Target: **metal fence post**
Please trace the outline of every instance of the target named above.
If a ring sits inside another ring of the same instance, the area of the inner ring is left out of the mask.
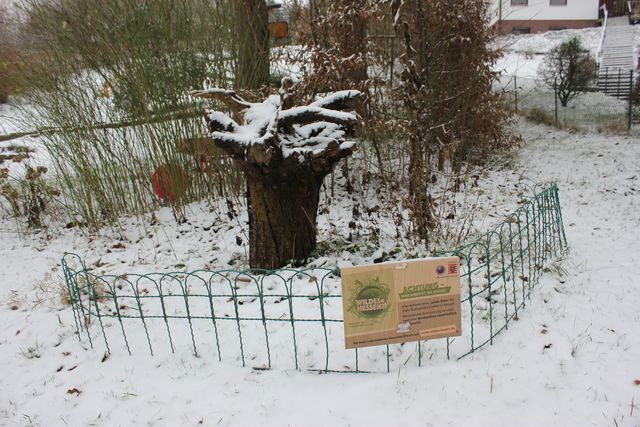
[[[554,94],[555,110],[554,114],[555,120],[555,125],[558,126],[558,102],[557,83],[557,76],[554,80]]]
[[[617,89],[617,97],[619,100],[621,93],[621,70],[619,67],[618,72]]]
[[[633,70],[629,70],[629,81],[628,102],[628,130],[631,131],[632,125],[632,115],[633,97],[634,93],[633,89]]]
[[[515,112],[517,115],[518,111],[518,96],[517,81],[517,77],[518,76],[514,75],[514,86],[515,104]]]

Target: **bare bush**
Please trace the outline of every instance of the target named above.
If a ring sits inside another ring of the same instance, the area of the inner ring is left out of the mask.
[[[488,3],[482,0],[429,0],[407,2],[392,1],[395,30],[403,42],[401,82],[395,93],[407,112],[403,124],[410,146],[409,185],[411,205],[418,235],[427,241],[428,230],[434,227],[436,221],[428,188],[430,182],[438,180],[433,170],[443,171],[447,166],[455,174],[459,174],[464,162],[484,160],[492,152],[513,146],[517,141],[506,126],[511,116],[500,95],[491,90],[492,84],[497,77],[492,68],[501,53],[493,48],[495,35],[488,25]],[[454,190],[459,187],[462,178],[457,176]]]
[[[573,38],[550,50],[540,65],[538,72],[540,79],[550,88],[554,90],[563,107],[566,107],[571,100],[575,98],[578,94],[584,92],[594,77],[595,69],[595,62],[593,58],[587,50],[582,46],[579,36]]]
[[[307,47],[292,60],[301,65],[302,77],[291,91],[302,103],[311,102],[316,95],[334,91],[356,89],[364,94],[355,107],[363,119],[362,135],[374,150],[380,178],[384,180],[390,167],[384,164],[382,157],[382,144],[389,142],[390,116],[394,107],[388,92],[389,81],[387,75],[389,52],[385,43],[392,34],[387,7],[381,2],[374,0],[313,0],[309,2],[295,1],[289,3],[290,15],[295,23],[293,33],[298,42]],[[345,161],[342,173],[348,177],[349,171]]]
[[[45,276],[40,280],[36,281],[34,285],[35,303],[37,305],[45,304],[53,307],[64,306],[71,304],[71,299],[68,288],[63,278],[58,274],[51,271],[45,274]]]
[[[202,104],[185,95],[187,91],[201,88],[204,80],[221,87],[233,86],[233,76],[238,67],[239,36],[235,28],[237,9],[235,0],[159,0],[151,2],[132,0],[115,0],[107,2],[96,0],[25,0],[25,21],[23,32],[29,57],[37,58],[38,66],[25,65],[21,71],[30,83],[27,126],[53,128],[61,131],[44,135],[42,139],[51,157],[68,221],[81,223],[93,228],[119,221],[123,214],[143,215],[166,202],[153,191],[152,175],[161,168],[175,165],[187,174],[188,184],[185,196],[176,201],[178,209],[192,201],[224,195],[233,198],[242,192],[241,174],[235,166],[217,160],[220,152],[198,158],[182,149],[179,142],[196,140],[206,132],[201,116]]]

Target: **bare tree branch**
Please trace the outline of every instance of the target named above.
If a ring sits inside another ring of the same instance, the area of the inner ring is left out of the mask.
[[[312,106],[306,107],[295,107],[281,112],[278,118],[278,129],[282,129],[286,132],[290,132],[294,124],[299,124],[301,125],[321,121],[334,123],[349,127],[354,126],[358,121],[358,116],[354,113],[349,113]]]
[[[205,99],[215,99],[225,104],[234,114],[237,118],[241,118],[244,111],[251,107],[251,103],[247,102],[239,96],[232,90],[228,90],[216,88],[206,89],[207,90],[192,91],[190,95]]]
[[[333,110],[344,110],[353,108],[355,103],[354,101],[362,97],[362,92],[355,90],[343,90],[322,98],[309,105]]]

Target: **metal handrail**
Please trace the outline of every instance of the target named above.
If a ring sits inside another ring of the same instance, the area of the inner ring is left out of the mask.
[[[602,27],[603,27],[599,45],[598,50],[596,54],[596,60],[598,64],[601,64],[602,60],[602,53],[607,25],[608,19],[608,11],[606,5],[607,4],[603,4],[600,9],[603,11],[604,17],[603,23]]]

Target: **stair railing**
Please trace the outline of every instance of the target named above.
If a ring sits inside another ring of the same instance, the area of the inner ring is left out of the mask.
[[[600,40],[598,49],[596,55],[596,60],[598,64],[601,64],[602,60],[605,35],[607,27],[608,17],[608,11],[605,3],[600,8],[603,14],[602,34]]]

